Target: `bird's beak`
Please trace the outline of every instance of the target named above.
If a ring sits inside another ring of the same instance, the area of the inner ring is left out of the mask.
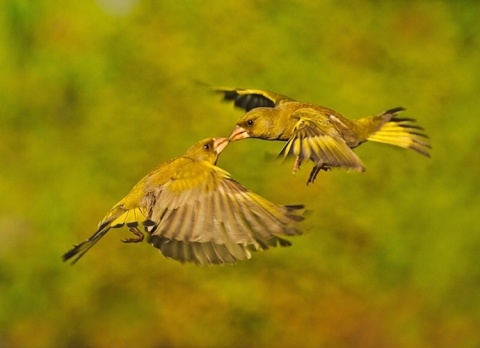
[[[237,125],[232,132],[229,138],[230,141],[235,141],[243,139],[250,137],[248,133],[244,128]]]
[[[214,141],[214,147],[217,154],[219,155],[229,143],[229,139],[227,138],[216,138]]]

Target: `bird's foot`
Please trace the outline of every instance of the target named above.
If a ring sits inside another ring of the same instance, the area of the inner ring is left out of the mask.
[[[292,169],[292,174],[295,174],[300,168],[302,161],[300,157],[301,156],[296,156]]]
[[[143,241],[144,237],[144,234],[136,227],[132,227],[130,228],[130,232],[131,232],[137,236],[134,238],[126,238],[122,240],[121,241],[125,243],[137,243]]]
[[[314,166],[310,174],[309,178],[307,182],[307,186],[311,183],[313,184],[318,174],[321,170],[327,171],[331,170],[331,167],[323,163],[321,163]]]

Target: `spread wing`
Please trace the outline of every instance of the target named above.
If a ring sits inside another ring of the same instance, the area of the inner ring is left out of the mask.
[[[209,264],[234,263],[238,260],[245,260],[251,257],[250,251],[264,250],[272,246],[291,244],[278,236],[301,235],[296,223],[304,218],[298,213],[302,206],[282,206],[274,204],[250,191],[235,181],[223,170],[206,162],[192,162],[181,165],[182,169],[165,184],[159,187],[155,193],[155,202],[152,208],[150,218],[156,225],[145,228],[151,233],[149,241],[166,256],[182,262],[193,262],[200,265]]]
[[[347,144],[340,133],[331,123],[329,118],[315,110],[311,109],[300,109],[291,116],[299,119],[294,127],[292,136],[281,151],[279,155],[285,157],[289,155],[299,156],[300,161],[310,159],[318,164],[323,164],[330,167],[341,167],[356,171],[364,171],[365,167],[360,159]]]
[[[223,94],[226,101],[234,101],[235,106],[243,109],[247,112],[255,108],[262,107],[270,107],[272,108],[278,105],[282,101],[287,101],[293,100],[287,97],[273,92],[261,90],[249,89],[239,89],[219,88],[215,90],[215,91]]]

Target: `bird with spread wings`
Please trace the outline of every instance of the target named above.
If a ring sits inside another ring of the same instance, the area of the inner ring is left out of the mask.
[[[405,108],[398,107],[385,111],[373,116],[369,116],[353,120],[346,118],[334,110],[315,104],[297,101],[283,95],[265,90],[220,88],[215,90],[223,94],[224,100],[233,101],[235,106],[243,109],[247,112],[240,118],[230,136],[231,142],[247,138],[257,138],[267,140],[278,140],[287,142],[278,156],[285,157],[291,155],[295,156],[293,172],[297,170],[305,159],[315,162],[307,183],[313,183],[319,171],[338,167],[360,172],[366,171],[362,161],[352,149],[367,141],[371,141],[384,143],[414,150],[424,156],[429,157],[430,145],[422,127],[418,126],[413,119],[398,116]]]

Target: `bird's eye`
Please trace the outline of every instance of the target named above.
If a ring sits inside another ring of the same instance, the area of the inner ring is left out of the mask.
[[[206,144],[202,147],[206,150],[209,150],[210,149],[210,145],[208,144]]]
[[[250,119],[250,120],[247,121],[247,125],[250,126],[252,126],[254,122],[254,121]]]

